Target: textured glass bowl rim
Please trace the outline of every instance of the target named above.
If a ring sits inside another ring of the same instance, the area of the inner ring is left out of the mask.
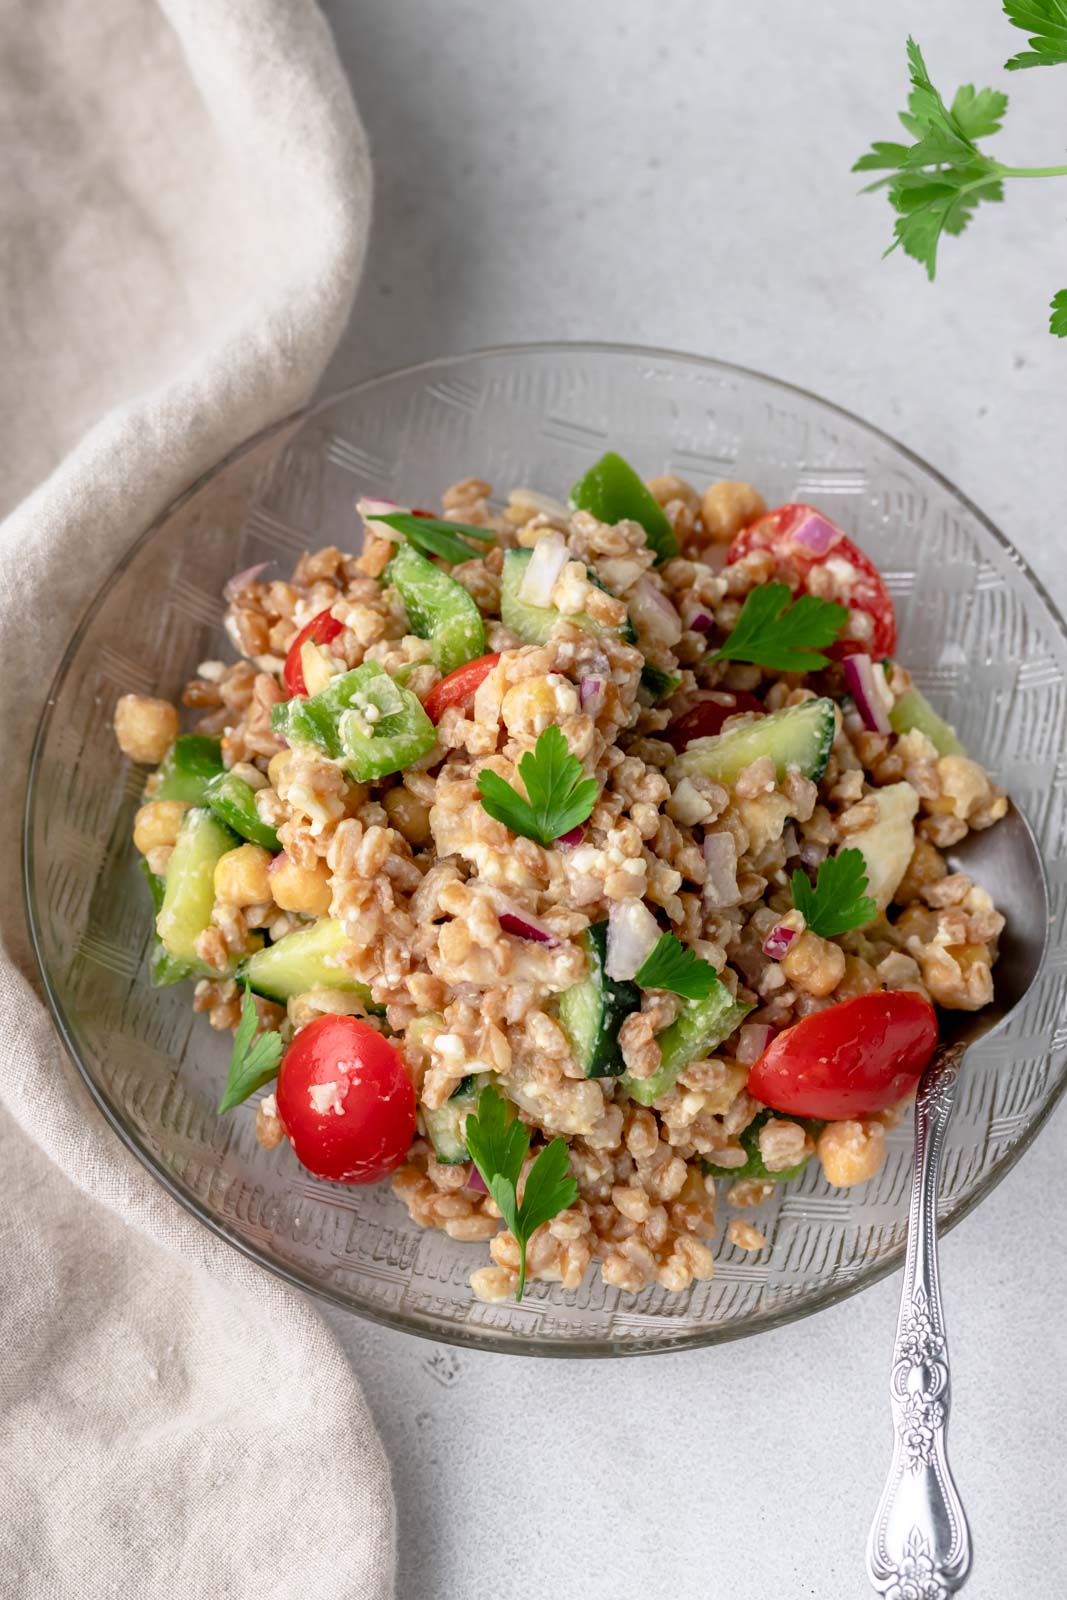
[[[96,1082],[78,1048],[74,1033],[45,962],[42,926],[33,896],[33,821],[38,794],[38,768],[59,693],[97,609],[138,552],[171,517],[235,461],[280,434],[341,403],[397,381],[464,364],[535,356],[606,355],[635,361],[665,361],[757,381],[777,391],[811,401],[895,450],[950,494],[1007,553],[1022,582],[1037,593],[1067,645],[1067,624],[1045,587],[1007,537],[948,478],[884,430],[808,389],[741,365],[668,349],[594,341],[549,341],[487,347],[453,356],[442,356],[373,375],[284,418],[236,446],[174,499],[130,546],[95,593],[80,620],[53,679],[32,749],[24,810],[22,847],[23,889],[31,941],[52,1016],[65,1048],[98,1108],[123,1143],[172,1197],[222,1240],[290,1285],[364,1319],[433,1341],[507,1354],[562,1358],[603,1358],[667,1353],[728,1342],[780,1327],[843,1301],[896,1271],[904,1259],[905,1241],[843,1283],[830,1283],[798,1300],[740,1322],[678,1331],[665,1320],[662,1332],[631,1340],[591,1339],[561,1343],[526,1334],[511,1335],[358,1303],[279,1260],[222,1224],[148,1149]],[[943,1221],[942,1233],[953,1227],[983,1201],[1015,1165],[1067,1090],[1067,1061],[1023,1138],[999,1156],[965,1200]],[[1053,952],[1046,942],[1042,967]]]

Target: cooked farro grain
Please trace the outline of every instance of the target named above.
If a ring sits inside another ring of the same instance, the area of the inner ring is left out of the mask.
[[[216,813],[245,836],[222,843],[189,958],[173,968],[198,974],[193,1003],[217,1029],[237,1026],[244,974],[257,986],[257,1025],[293,1037],[326,1015],[357,1016],[394,1042],[418,1100],[418,1130],[391,1184],[417,1223],[490,1249],[470,1284],[488,1302],[515,1293],[521,1253],[465,1150],[462,1119],[485,1083],[496,1084],[538,1145],[564,1138],[577,1197],[529,1238],[527,1274],[574,1291],[594,1260],[606,1284],[630,1294],[655,1284],[676,1293],[712,1276],[717,1176],[733,1208],[757,1207],[815,1152],[831,1185],[862,1183],[881,1168],[893,1107],[807,1125],[783,1107],[770,1116],[749,1087],[753,1066],[781,1030],[863,996],[915,993],[948,1008],[987,1005],[1003,920],[983,888],[949,868],[941,851],[1005,814],[1008,801],[975,760],[937,745],[907,670],[889,661],[870,678],[896,731],[848,695],[839,658],[805,676],[708,656],[730,636],[749,595],[771,580],[850,607],[840,646],[878,662],[892,651],[892,604],[842,535],[820,555],[790,533],[804,507],[771,512],[747,483],[695,486],[667,473],[648,483],[678,550],[658,565],[642,509],[611,524],[531,490],[515,490],[498,513],[489,483],[468,477],[443,494],[445,521],[492,534],[463,560],[435,562],[470,639],[449,684],[444,612],[431,620],[391,579],[392,529],[371,516],[359,557],[332,546],[302,556],[290,581],[245,582],[229,603],[226,631],[244,660],[203,662],[181,698],[247,802],[244,812]],[[133,834],[150,872],[177,881],[189,832],[216,802],[191,780],[175,782],[177,713],[167,702],[127,694],[115,708],[116,735],[126,755],[163,766],[149,778]],[[481,805],[479,775],[490,770],[522,796],[527,758],[551,727],[597,788],[587,820],[549,843],[515,832]],[[359,668],[433,708],[436,742],[357,781],[344,710],[374,747],[380,702],[346,699],[327,733],[289,718],[301,683],[318,707]],[[878,911],[831,933],[793,907],[793,881],[852,846]],[[701,960],[727,1025],[676,1045],[702,1001],[634,978],[657,935],[671,931]],[[785,753],[767,732],[767,715],[821,718],[821,754]],[[280,984],[255,977],[261,956],[279,965],[326,931],[332,955]],[[286,1136],[273,1094],[256,1111],[256,1138],[270,1151]],[[724,1237],[745,1251],[765,1248],[764,1233],[734,1216]],[[578,1029],[570,998],[579,992],[595,1000],[592,1038]],[[626,962],[624,928],[644,930],[643,954]],[[325,1115],[342,1110],[329,1079],[316,1084]],[[718,754],[745,738],[744,757],[723,765]]]

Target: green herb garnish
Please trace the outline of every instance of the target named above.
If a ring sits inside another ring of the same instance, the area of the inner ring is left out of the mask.
[[[246,1100],[250,1095],[276,1077],[284,1046],[280,1035],[272,1030],[252,1039],[259,1021],[250,989],[246,983],[240,1021],[235,1032],[225,1091],[218,1108],[220,1115]]]
[[[668,990],[687,999],[698,1001],[705,998],[716,989],[720,981],[713,967],[681,942],[673,933],[667,932],[661,936],[635,975],[635,980],[641,988]]]
[[[535,1229],[572,1205],[577,1197],[577,1184],[569,1173],[567,1144],[558,1136],[540,1151],[527,1175],[521,1205],[517,1192],[523,1165],[529,1149],[530,1131],[517,1117],[510,1120],[504,1098],[490,1085],[480,1093],[476,1114],[466,1117],[465,1130],[467,1149],[520,1249],[520,1268],[516,1300],[521,1300],[525,1285],[527,1244]]]
[[[868,883],[865,860],[859,848],[850,847],[823,861],[818,870],[815,885],[800,868],[792,874],[790,886],[794,906],[804,917],[807,928],[821,937],[830,938],[866,925],[876,916],[878,908],[876,902],[865,893]]]
[[[464,562],[482,556],[482,552],[472,548],[467,541],[473,539],[483,543],[494,543],[497,536],[483,528],[435,518],[417,516],[408,512],[396,512],[371,516],[368,520],[386,525],[403,536],[408,542],[429,554],[437,556],[453,564]]]
[[[1004,180],[1067,176],[1067,166],[1037,167],[1006,166],[989,156],[976,141],[1000,131],[1009,97],[991,88],[960,87],[949,108],[931,80],[919,46],[909,36],[907,54],[912,89],[907,110],[899,117],[912,143],[879,141],[853,166],[854,171],[886,171],[890,175],[875,180],[864,193],[884,188],[897,217],[890,251],[898,246],[925,267],[929,278],[935,278],[938,247],[942,234],[958,235],[964,231],[981,202],[1002,202]],[[1067,5],[1064,0],[1005,0],[1004,9],[1009,21],[1032,34],[1030,52],[1018,54],[1005,64],[1009,70],[1067,62]],[[1067,337],[1067,291],[1060,291],[1052,300],[1051,332]]]
[[[848,609],[843,605],[805,594],[793,602],[788,584],[772,582],[755,587],[747,596],[735,626],[722,647],[706,659],[710,661],[725,660],[755,664],[772,671],[789,672],[807,672],[828,666],[828,658],[819,652],[837,639],[848,618]]]
[[[588,818],[596,801],[598,788],[596,780],[585,775],[581,762],[569,752],[564,735],[556,725],[541,733],[532,752],[525,752],[518,764],[518,771],[526,790],[526,799],[495,772],[485,768],[479,773],[477,787],[484,809],[513,832],[532,839],[546,847]]]

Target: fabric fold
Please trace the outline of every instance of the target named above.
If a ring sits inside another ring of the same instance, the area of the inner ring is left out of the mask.
[[[114,0],[104,9],[66,0],[21,0],[0,16],[0,226],[9,245],[0,257],[0,511],[14,506],[0,528],[0,633],[6,690],[3,795],[9,826],[0,882],[0,1132],[5,1178],[0,1194],[0,1323],[7,1357],[0,1367],[0,1510],[5,1532],[0,1594],[16,1597],[306,1595],[382,1600],[392,1592],[394,1516],[387,1464],[364,1398],[337,1344],[310,1304],[195,1222],[119,1144],[69,1063],[42,1002],[23,918],[16,841],[32,740],[48,685],[81,612],[122,552],[168,502],[242,440],[304,403],[322,371],[350,311],[369,226],[371,179],[365,138],[323,18],[309,0]]]

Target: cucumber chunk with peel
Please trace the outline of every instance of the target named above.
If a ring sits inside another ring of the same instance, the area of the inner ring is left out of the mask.
[[[310,926],[290,933],[276,943],[255,953],[241,964],[237,974],[239,979],[247,982],[255,993],[283,1004],[291,998],[314,989],[331,989],[355,995],[366,1010],[373,1012],[379,1009],[372,1004],[369,987],[355,978],[341,963],[341,954],[348,939],[342,923],[328,917],[322,917]]]
[[[215,900],[214,871],[220,858],[241,843],[239,837],[206,807],[194,807],[183,816],[177,839],[167,866],[163,899],[156,921],[157,933],[168,954],[177,961],[186,963],[192,971],[219,976],[227,975],[206,967],[197,954],[196,941],[209,925]]]
[[[814,698],[780,710],[714,736],[693,741],[673,764],[672,770],[679,775],[701,774],[730,787],[749,763],[765,756],[772,758],[779,781],[784,778],[788,769],[795,766],[804,777],[817,781],[826,770],[837,729],[837,712],[833,701],[828,698]]]

